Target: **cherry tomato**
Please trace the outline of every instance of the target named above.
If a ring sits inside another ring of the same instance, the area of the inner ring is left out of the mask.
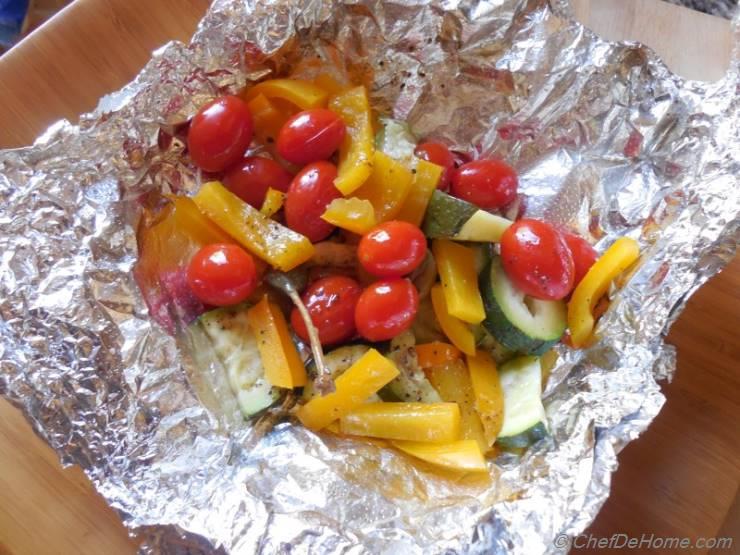
[[[355,326],[354,315],[357,302],[362,292],[362,288],[355,280],[345,276],[328,276],[311,283],[301,297],[307,308],[313,323],[317,327],[321,345],[329,345],[348,340],[355,335]],[[294,308],[291,314],[291,324],[297,335],[305,341],[309,341],[308,332],[297,308]]]
[[[328,109],[319,108],[300,112],[289,119],[280,129],[277,139],[277,151],[283,158],[292,163],[302,165],[329,158],[339,147],[346,133],[346,127],[344,121],[334,112]]]
[[[455,170],[455,158],[448,148],[443,144],[436,142],[426,142],[418,145],[415,150],[415,155],[419,158],[438,165],[445,168],[440,178],[437,188],[443,190],[448,190],[452,176]]]
[[[571,253],[574,263],[574,287],[578,285],[590,268],[598,258],[598,253],[585,239],[575,234],[563,231],[562,235]]]
[[[187,280],[194,293],[203,303],[216,306],[226,306],[236,304],[246,299],[255,290],[257,283],[256,269],[252,256],[239,246],[234,244],[211,244],[203,247],[193,256],[187,269]]]
[[[313,243],[325,238],[334,230],[334,226],[323,220],[321,216],[332,200],[341,197],[341,193],[334,187],[334,181],[337,175],[337,168],[329,162],[321,161],[307,165],[293,179],[288,190],[285,203],[285,216],[288,227],[308,237]]]
[[[379,225],[363,236],[358,246],[357,255],[360,263],[367,272],[380,277],[400,277],[413,271],[423,262],[427,249],[426,238],[419,228],[405,221],[389,221]]]
[[[396,278],[376,282],[367,287],[362,293],[357,303],[355,311],[355,324],[360,335],[371,341],[379,341],[390,340],[406,330],[411,326],[418,310],[419,302],[419,295],[413,283],[407,279]]]
[[[224,176],[223,183],[228,189],[250,205],[259,209],[263,204],[267,190],[271,187],[283,192],[287,191],[293,176],[278,163],[268,158],[254,156],[244,158],[237,164],[229,169]]]
[[[193,118],[191,122],[188,134],[188,148],[191,158],[196,165],[207,172],[220,172],[235,163],[241,158],[252,140],[253,132],[253,122],[251,113],[246,103],[236,96],[222,96],[203,106]]]
[[[505,206],[516,198],[518,183],[517,175],[514,169],[503,161],[487,159],[473,161],[462,165],[453,175],[451,190],[453,195],[472,203],[486,210],[494,210]]]
[[[550,300],[562,299],[570,293],[574,284],[574,264],[572,255],[561,233],[548,223],[531,219],[521,219],[510,226],[501,237],[501,258],[504,269],[514,285],[526,294],[539,299]]]

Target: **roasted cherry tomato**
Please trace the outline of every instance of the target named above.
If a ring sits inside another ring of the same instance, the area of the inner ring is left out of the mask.
[[[370,341],[379,341],[390,340],[406,330],[411,326],[418,310],[419,302],[419,296],[416,288],[410,280],[397,278],[375,282],[368,286],[362,293],[357,303],[355,311],[355,324],[360,335]]]
[[[354,317],[356,305],[363,289],[355,280],[345,276],[329,276],[318,280],[309,285],[303,294],[302,299],[307,308],[313,323],[317,327],[321,345],[329,345],[348,340],[355,335],[355,324]],[[291,324],[297,335],[305,341],[309,341],[307,330],[304,322],[297,308],[294,308],[291,314]]]
[[[187,280],[194,293],[203,303],[216,306],[226,306],[236,304],[245,300],[254,290],[257,284],[256,268],[252,256],[239,246],[234,244],[211,244],[203,247],[193,256],[187,270]]]
[[[570,293],[574,284],[574,264],[572,255],[561,233],[548,223],[531,219],[521,219],[510,226],[503,234],[500,241],[502,263],[505,271],[516,287],[526,294],[539,299],[550,300],[562,299]]]
[[[314,243],[327,237],[336,227],[320,218],[332,200],[341,197],[341,193],[334,187],[334,181],[337,175],[337,168],[329,162],[319,161],[308,165],[293,178],[287,193],[285,204],[285,216],[288,227],[304,235]]]
[[[499,160],[486,159],[469,162],[457,169],[452,178],[451,192],[455,196],[472,203],[486,210],[492,210],[504,207],[516,198],[518,183],[517,175],[514,169],[504,162]]]
[[[436,142],[426,142],[418,145],[415,150],[415,155],[419,158],[438,165],[445,168],[440,178],[437,188],[443,190],[448,190],[452,176],[455,170],[455,158],[448,148],[443,144]]]
[[[574,287],[578,285],[590,268],[598,258],[598,253],[585,239],[575,234],[563,231],[562,235],[571,253],[574,264]]]
[[[236,96],[224,96],[214,100],[202,107],[194,117],[191,122],[188,134],[188,148],[192,161],[202,169],[209,172],[219,172],[238,162],[244,154],[252,139],[253,133],[253,121],[249,108],[245,102]]]
[[[230,168],[224,176],[223,183],[228,189],[250,205],[259,209],[263,204],[267,191],[270,187],[286,193],[293,177],[293,176],[279,164],[273,160],[262,157],[251,156],[243,158],[240,162]]]
[[[360,263],[367,272],[380,277],[400,277],[409,273],[416,269],[423,262],[427,249],[427,244],[425,236],[419,228],[405,221],[389,221],[379,225],[363,236],[358,246],[357,255]]]
[[[290,118],[280,129],[277,139],[277,151],[286,160],[295,164],[302,165],[329,158],[339,147],[346,133],[346,127],[344,121],[333,111],[323,108],[319,108],[301,112]]]

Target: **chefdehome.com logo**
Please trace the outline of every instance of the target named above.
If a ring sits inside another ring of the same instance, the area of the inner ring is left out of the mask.
[[[733,537],[723,537],[697,538],[660,536],[648,533],[644,533],[639,536],[633,536],[623,533],[616,533],[609,536],[602,537],[589,534],[584,534],[571,537],[566,534],[559,534],[553,541],[554,546],[559,549],[569,548],[574,550],[583,549],[632,549],[638,552],[654,549],[658,550],[705,549],[730,550],[733,545]]]

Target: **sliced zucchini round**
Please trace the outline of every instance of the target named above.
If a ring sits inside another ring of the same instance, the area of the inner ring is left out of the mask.
[[[502,427],[497,440],[500,444],[506,438],[512,438],[530,430],[538,424],[546,422],[546,417],[541,398],[542,393],[541,382],[541,368],[539,358],[532,356],[524,356],[513,360],[503,365],[498,372],[504,400],[504,413]],[[513,446],[520,446],[525,438],[531,439],[528,435],[523,437],[509,440]]]
[[[562,301],[554,301],[540,300],[527,296],[513,285],[505,273],[498,257],[495,257],[480,274],[480,287],[483,298],[486,314],[483,324],[500,343],[509,349],[525,354],[541,355],[562,338],[567,324],[566,304]]]

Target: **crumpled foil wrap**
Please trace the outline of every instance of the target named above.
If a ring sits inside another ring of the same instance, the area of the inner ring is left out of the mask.
[[[662,337],[690,294],[733,256],[738,232],[740,156],[740,60],[736,52],[729,75],[714,84],[687,81],[673,75],[649,49],[636,43],[609,44],[572,20],[567,1],[285,0],[257,2],[219,0],[211,7],[189,46],[174,42],[161,48],[131,85],[105,98],[75,126],[63,121],[53,126],[29,148],[0,152],[0,392],[21,409],[66,464],[78,464],[131,529],[145,536],[145,553],[522,553],[559,552],[568,547],[555,536],[579,534],[592,520],[607,497],[619,450],[649,425],[664,401],[655,379],[671,377],[675,354]],[[618,235],[637,238],[644,254],[599,324],[601,340],[586,351],[564,349],[547,385],[546,403],[552,435],[518,459],[507,455],[490,464],[491,481],[440,477],[398,453],[363,442],[318,435],[286,422],[261,439],[234,414],[233,405],[201,385],[190,351],[151,321],[131,273],[138,254],[134,232],[139,214],[138,197],[150,190],[192,192],[199,178],[181,158],[182,142],[159,147],[160,131],[186,121],[204,101],[312,57],[325,58],[337,51],[351,75],[369,81],[374,105],[410,123],[418,135],[440,138],[463,150],[504,157],[518,168],[527,214],[573,226],[604,250]]]

